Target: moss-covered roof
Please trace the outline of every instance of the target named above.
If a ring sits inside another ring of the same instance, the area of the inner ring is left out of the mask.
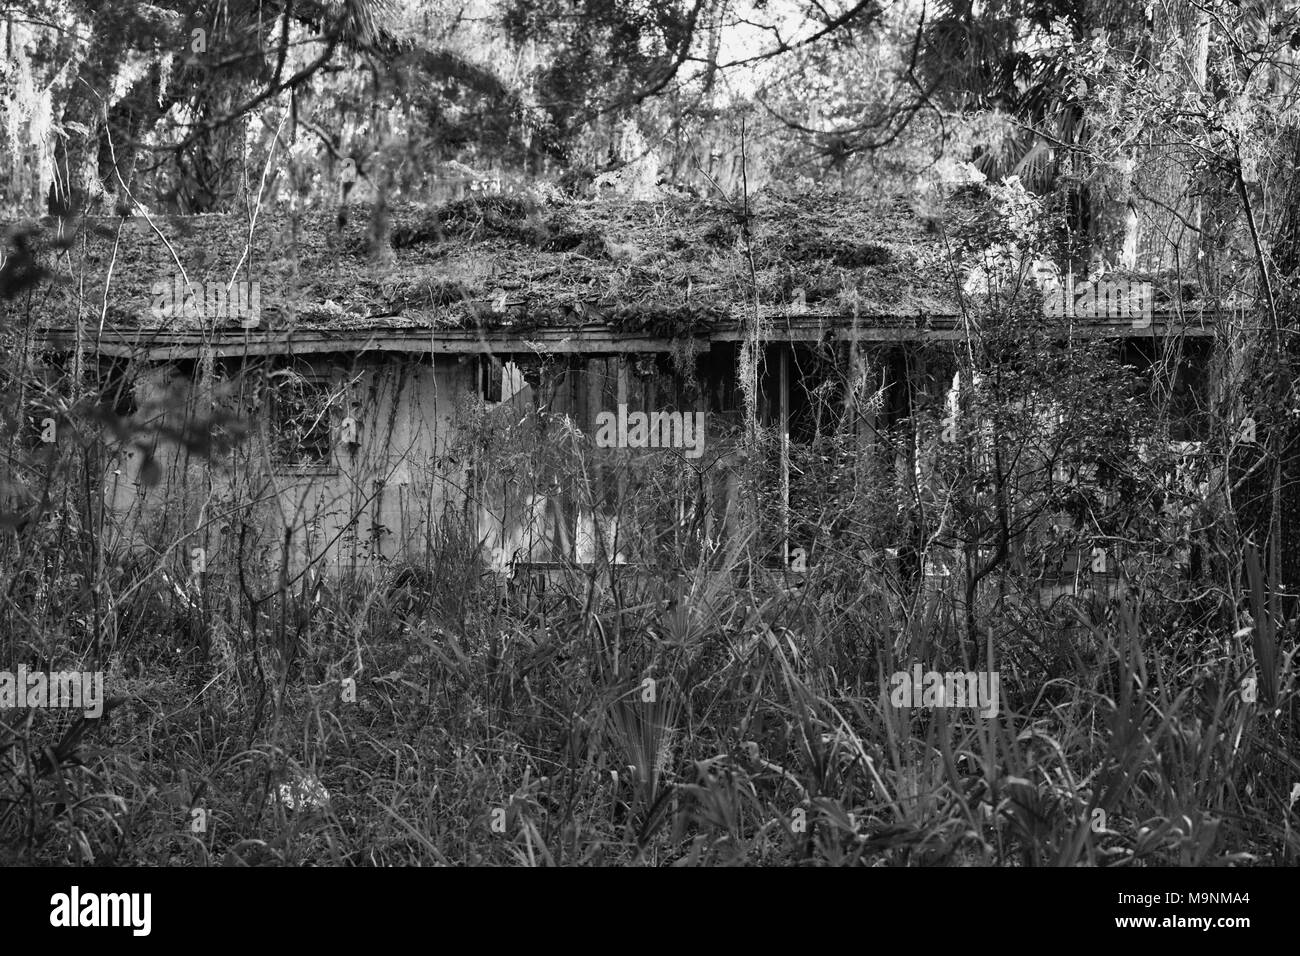
[[[251,223],[247,214],[87,219],[61,226],[51,219],[27,225],[27,244],[57,279],[36,287],[31,310],[43,326],[68,328],[81,313],[108,329],[240,329],[239,317],[154,313],[156,282],[170,288],[181,268],[191,284],[259,283],[260,327],[355,331],[378,328],[519,329],[605,323],[614,329],[676,337],[741,317],[756,288],[764,313],[845,316],[874,317],[917,318],[957,314],[952,275],[935,220],[918,213],[909,197],[870,198],[819,192],[795,196],[761,193],[750,202],[750,243],[744,242],[743,212],[726,203],[679,196],[653,201],[610,199],[542,202],[509,196],[484,196],[432,209],[412,205],[352,206],[292,213],[289,209],[263,209]]]

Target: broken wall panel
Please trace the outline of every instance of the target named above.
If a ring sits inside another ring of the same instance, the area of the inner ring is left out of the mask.
[[[453,439],[456,401],[475,387],[474,376],[465,363],[357,360],[341,356],[316,356],[304,361],[230,362],[218,369],[219,382],[207,383],[183,367],[158,367],[141,372],[135,398],[142,412],[159,423],[193,421],[214,398],[244,421],[248,434],[228,455],[210,460],[165,441],[150,450],[158,470],[156,482],[142,472],[145,458],[140,448],[117,446],[104,493],[113,547],[157,551],[179,536],[210,555],[209,567],[241,557],[274,576],[284,570],[295,576],[309,566],[334,572],[371,567],[398,559],[417,560],[426,550],[430,534],[455,507],[456,489],[464,485],[463,469],[447,455]],[[307,429],[314,446],[310,463],[287,455],[273,416],[276,392],[295,379],[311,380],[318,407],[300,407],[298,389],[293,407],[326,423]],[[342,441],[342,425],[351,418],[350,442]]]

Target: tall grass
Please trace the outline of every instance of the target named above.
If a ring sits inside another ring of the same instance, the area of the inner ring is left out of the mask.
[[[1175,582],[1168,572],[1133,577],[1120,589],[1063,596],[1047,607],[1027,584],[1033,555],[1012,554],[979,582],[969,572],[989,543],[973,535],[964,580],[933,575],[930,550],[952,501],[964,494],[968,526],[987,529],[979,484],[921,501],[932,526],[907,529],[907,490],[861,479],[859,446],[814,445],[797,465],[821,498],[799,518],[828,541],[799,578],[762,564],[773,551],[771,488],[741,486],[741,505],[709,524],[702,516],[731,492],[708,475],[651,469],[590,566],[568,565],[544,580],[491,567],[473,521],[450,515],[434,530],[419,564],[380,564],[367,575],[327,578],[258,567],[239,546],[211,564],[200,588],[186,582],[181,539],[160,542],[144,557],[123,557],[106,546],[96,464],[72,447],[36,517],[0,545],[4,666],[106,667],[112,701],[101,720],[54,710],[0,709],[0,864],[1014,865],[1296,864],[1300,757],[1295,678],[1296,623],[1282,619],[1277,578],[1251,549],[1206,562],[1224,581]],[[888,676],[918,663],[931,670],[967,668],[975,632],[982,664],[1002,675],[999,715],[893,706]],[[591,487],[621,488],[567,431],[551,434],[549,463],[523,447],[490,458],[504,472],[597,514]],[[916,542],[908,573],[882,553],[909,535]]]
[[[916,659],[938,668],[961,642],[940,594],[901,618],[865,584],[853,603],[821,599],[839,593],[835,567],[819,567],[798,593],[771,594],[739,585],[739,567],[699,565],[688,579],[614,578],[599,601],[563,586],[542,605],[510,596],[504,581],[450,546],[430,555],[430,569],[391,570],[379,582],[342,580],[316,593],[295,653],[270,654],[232,633],[224,656],[186,657],[183,634],[140,631],[111,677],[116,706],[100,721],[36,711],[5,711],[0,729],[0,845],[4,863],[692,865],[1010,865],[1295,864],[1300,845],[1290,793],[1299,777],[1293,635],[1259,606],[1249,634],[1169,633],[1160,604],[1130,600],[1056,635],[1075,646],[1068,674],[1017,656],[1018,627],[1002,626],[995,653],[1002,664],[1002,714],[987,720],[959,711],[894,708],[885,677]],[[280,799],[280,784],[319,781],[329,796],[319,807]],[[1241,682],[1253,674],[1260,692],[1252,703]],[[356,702],[343,699],[346,677],[356,680]],[[206,830],[193,830],[194,809],[206,810]],[[1249,585],[1262,587],[1257,564],[1248,561]]]

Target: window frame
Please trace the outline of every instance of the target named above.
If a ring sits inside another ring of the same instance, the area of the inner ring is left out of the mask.
[[[266,455],[272,474],[291,476],[333,476],[341,473],[337,458],[340,391],[342,380],[340,370],[332,366],[325,368],[306,366],[300,361],[289,360],[267,371],[260,385],[263,424],[265,428]],[[324,394],[327,400],[320,412],[319,425],[323,430],[324,456],[318,460],[309,462],[296,462],[284,458],[277,436],[286,404],[282,384],[288,376],[301,381],[315,394]]]

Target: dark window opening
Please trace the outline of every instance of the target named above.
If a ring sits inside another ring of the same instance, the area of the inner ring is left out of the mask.
[[[265,385],[265,402],[268,443],[272,464],[277,467],[311,471],[332,470],[332,416],[333,392],[329,376],[318,372],[304,372],[291,368],[281,368],[267,374]]]
[[[502,402],[503,362],[494,356],[485,354],[479,356],[478,366],[480,395],[487,402]]]
[[[1119,345],[1121,363],[1137,371],[1145,382],[1155,386],[1152,397],[1162,401],[1166,412],[1170,439],[1174,441],[1197,442],[1208,440],[1209,434],[1210,366],[1212,347],[1208,340],[1187,339],[1177,348],[1163,348],[1150,339],[1128,339]]]
[[[108,358],[100,361],[99,369],[98,390],[101,407],[112,412],[119,419],[127,419],[137,413],[138,407],[136,392],[136,364],[124,358]]]

